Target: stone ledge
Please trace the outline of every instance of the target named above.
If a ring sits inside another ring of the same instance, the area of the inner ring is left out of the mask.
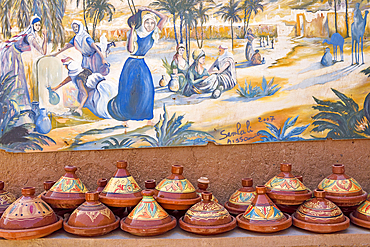
[[[301,230],[293,226],[284,231],[271,234],[260,234],[247,231],[237,228],[230,232],[224,234],[212,236],[201,236],[184,232],[178,227],[167,233],[159,236],[151,237],[137,237],[118,229],[107,235],[91,238],[84,238],[75,236],[67,233],[63,230],[60,230],[47,237],[39,239],[18,241],[4,240],[0,240],[0,246],[13,247],[24,247],[35,246],[40,247],[69,246],[77,247],[81,246],[96,247],[113,247],[138,246],[142,247],[149,246],[174,246],[178,247],[205,246],[225,246],[229,247],[240,246],[268,247],[289,246],[370,246],[370,230],[351,225],[347,230],[338,233],[326,234],[316,234]]]

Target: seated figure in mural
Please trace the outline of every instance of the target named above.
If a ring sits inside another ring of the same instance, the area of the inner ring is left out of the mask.
[[[82,68],[80,64],[75,62],[72,58],[68,57],[61,60],[68,70],[68,77],[56,87],[52,88],[53,92],[57,90],[68,83],[72,81],[78,90],[78,95],[77,99],[80,104],[76,110],[71,114],[78,116],[82,116],[82,108],[85,107],[89,109],[92,113],[98,117],[107,119],[111,117],[108,112],[107,105],[110,99],[111,99],[116,95],[117,91],[117,87],[115,87],[113,83],[109,83],[102,75],[98,73],[93,73],[90,69]]]
[[[326,48],[325,51],[325,52],[321,60],[321,64],[324,66],[329,66],[333,65],[333,58],[330,52],[330,48]]]
[[[15,82],[12,90],[18,89],[22,90],[23,97],[19,97],[17,102],[22,108],[27,109],[31,109],[30,102],[30,96],[23,63],[21,54],[26,51],[31,51],[31,47],[34,47],[37,51],[43,55],[45,55],[47,51],[47,37],[46,32],[47,31],[43,30],[43,38],[42,45],[39,44],[36,39],[36,32],[39,32],[41,29],[41,18],[36,15],[31,18],[31,22],[28,28],[19,34],[4,42],[0,47],[0,77],[4,76],[10,72],[10,76],[16,75]]]
[[[173,59],[171,63],[171,68],[173,72],[174,75],[175,73],[178,77],[179,83],[179,92],[182,92],[183,88],[185,84],[185,77],[189,68],[189,64],[187,60],[184,57],[185,47],[181,42],[176,48],[176,53],[173,57]]]
[[[73,30],[76,35],[72,38],[70,42],[65,45],[61,50],[51,55],[56,56],[61,53],[70,48],[74,47],[81,52],[82,56],[82,65],[81,63],[82,68],[88,69],[94,73],[99,73],[104,76],[108,75],[110,71],[108,62],[106,61],[104,56],[99,47],[95,44],[93,40],[90,36],[86,31],[84,26],[81,21],[74,20],[71,25]]]
[[[252,57],[251,60],[252,65],[260,65],[265,63],[265,61],[260,54],[258,49],[256,50],[255,51],[255,52]]]

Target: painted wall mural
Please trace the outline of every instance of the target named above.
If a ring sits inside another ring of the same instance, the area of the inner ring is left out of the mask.
[[[204,145],[210,142],[223,144],[357,138],[370,138],[370,52],[370,27],[367,23],[369,2],[360,0],[313,0],[155,0],[85,0],[79,1],[53,0],[19,1],[0,1],[0,33],[0,148],[12,152],[84,150],[194,145]]]

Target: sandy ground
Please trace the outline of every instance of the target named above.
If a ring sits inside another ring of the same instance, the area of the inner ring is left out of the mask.
[[[239,122],[242,130],[249,131],[245,136],[250,136],[246,142],[252,142],[260,140],[254,135],[259,129],[266,129],[264,121],[270,122],[278,126],[282,125],[287,118],[299,115],[296,126],[312,123],[311,117],[318,112],[311,108],[315,103],[312,96],[321,99],[338,100],[330,89],[334,88],[352,97],[362,107],[363,101],[368,92],[366,88],[369,79],[359,71],[369,66],[365,65],[351,65],[351,52],[350,39],[346,40],[344,51],[344,61],[336,63],[329,67],[323,67],[320,63],[324,50],[327,46],[321,44],[321,39],[292,38],[287,36],[279,38],[273,47],[260,47],[259,42],[255,39],[254,48],[259,49],[261,54],[266,59],[266,64],[244,68],[245,63],[244,50],[245,40],[235,40],[234,57],[237,65],[237,80],[239,85],[243,86],[246,81],[254,86],[261,85],[263,75],[269,81],[274,77],[274,83],[278,84],[281,88],[275,95],[252,100],[239,96],[235,88],[222,94],[219,99],[211,99],[209,95],[194,95],[190,97],[185,97],[171,92],[166,88],[159,88],[158,83],[165,70],[159,59],[166,58],[171,61],[175,48],[174,42],[160,40],[149,52],[145,59],[152,73],[156,90],[154,116],[153,123],[156,123],[163,112],[164,103],[170,116],[175,113],[179,115],[185,115],[184,120],[193,122],[192,129],[206,131],[214,135],[217,142],[221,144],[230,143],[233,138],[225,138],[225,133],[237,131]],[[129,121],[126,128],[121,121],[97,119],[86,110],[84,112],[91,121],[73,121],[63,127],[53,129],[48,135],[56,141],[57,145],[45,147],[44,151],[69,149],[73,142],[73,149],[101,149],[101,141],[113,136],[119,140],[132,133],[145,133],[155,137],[154,127],[147,125],[147,121]],[[111,66],[111,72],[106,78],[116,84],[128,54],[125,48],[125,42],[120,42],[107,59]],[[217,47],[222,43],[231,47],[231,40],[206,40],[203,49],[206,53],[206,67],[210,66],[217,57]],[[71,49],[63,55],[74,57],[76,60],[81,59],[75,50]],[[370,60],[367,43],[365,43],[365,62]],[[302,134],[306,138],[311,138],[310,127]],[[192,50],[196,49],[196,42],[192,40]],[[63,122],[62,118],[55,120]]]

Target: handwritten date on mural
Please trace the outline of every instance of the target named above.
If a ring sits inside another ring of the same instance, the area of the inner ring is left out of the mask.
[[[258,117],[258,122],[272,122],[276,119],[275,118],[274,116],[269,116],[271,117],[264,118]]]

